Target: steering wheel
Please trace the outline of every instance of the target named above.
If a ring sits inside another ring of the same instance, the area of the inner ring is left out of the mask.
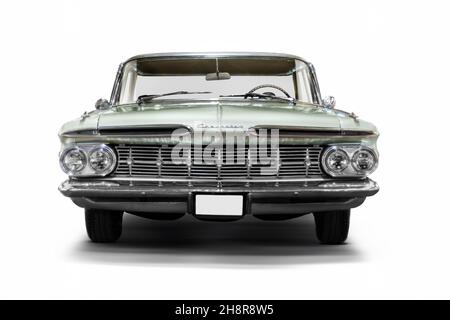
[[[276,85],[270,84],[262,84],[264,85],[259,85],[255,87],[254,88],[247,92],[247,94],[251,95],[253,93],[257,90],[261,89],[262,88],[273,88],[278,90],[282,92],[286,97],[291,98],[291,97],[287,91],[280,87]]]

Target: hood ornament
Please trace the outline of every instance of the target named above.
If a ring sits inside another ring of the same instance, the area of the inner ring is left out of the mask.
[[[81,116],[81,120],[83,120],[89,116],[89,114],[86,110]]]
[[[358,116],[353,112],[352,111],[349,115],[350,117],[356,120],[357,120]]]

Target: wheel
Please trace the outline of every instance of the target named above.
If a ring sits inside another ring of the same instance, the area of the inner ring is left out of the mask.
[[[314,213],[315,222],[316,226],[316,233],[317,237],[321,243],[326,244],[340,244],[344,242],[347,238],[349,229],[350,219],[350,210],[344,210],[340,211],[336,211],[322,212]]]
[[[85,209],[85,220],[87,233],[90,239],[94,242],[113,242],[119,239],[121,235],[122,229],[122,222],[123,212],[118,211],[114,211],[93,209]]]

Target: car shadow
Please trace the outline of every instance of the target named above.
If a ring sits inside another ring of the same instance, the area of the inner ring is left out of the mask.
[[[73,258],[88,262],[114,264],[136,264],[174,266],[233,267],[268,267],[276,265],[292,265],[316,263],[326,263],[355,262],[363,260],[363,256],[351,243],[334,246],[322,245],[318,243],[315,237],[314,222],[312,215],[285,221],[262,221],[249,216],[238,221],[228,222],[218,222],[200,221],[191,216],[187,216],[175,221],[161,221],[149,220],[129,215],[124,215],[124,226],[122,236],[118,242],[110,244],[98,244],[85,240],[75,247],[72,253]]]

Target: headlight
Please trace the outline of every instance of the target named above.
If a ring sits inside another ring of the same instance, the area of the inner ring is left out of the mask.
[[[332,146],[325,150],[322,157],[322,167],[326,173],[333,177],[364,177],[371,173],[376,169],[378,161],[376,151],[364,146],[356,144],[351,144],[347,145],[343,144],[343,145]]]
[[[326,168],[332,176],[337,175],[338,175],[348,167],[350,161],[349,158],[348,154],[343,149],[335,148],[331,148],[327,150],[327,151],[324,155],[324,164]]]
[[[353,154],[352,161],[352,165],[355,170],[362,173],[367,174],[368,174],[374,171],[376,167],[377,163],[377,159],[375,155],[371,150],[367,149],[360,149]]]
[[[81,149],[77,147],[74,147],[67,149],[63,152],[60,160],[63,171],[69,175],[73,175],[82,171],[86,166],[86,156],[85,152]]]
[[[332,150],[327,156],[326,161],[327,167],[331,170],[335,172],[340,172],[344,170],[348,167],[349,159],[347,154],[344,150],[336,149],[337,150]]]
[[[96,147],[90,151],[89,158],[89,165],[96,173],[101,174],[106,174],[112,171],[113,167],[115,163],[115,155],[112,149],[105,145],[106,146],[102,146]]]
[[[117,160],[115,152],[108,146],[101,144],[91,144],[88,143],[84,144],[78,144],[75,146],[71,146],[61,152],[60,163],[64,172],[71,176],[79,177],[98,176],[105,176],[109,174],[114,170]]]

